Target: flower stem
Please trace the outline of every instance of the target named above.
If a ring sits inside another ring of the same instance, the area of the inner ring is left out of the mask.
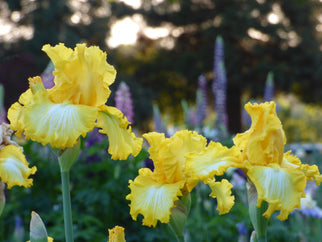
[[[69,171],[62,171],[61,174],[62,187],[63,197],[63,206],[64,218],[65,236],[66,242],[73,242],[73,228],[72,219],[71,200],[70,196],[69,177]]]
[[[69,173],[72,166],[75,162],[78,156],[80,148],[80,142],[78,139],[78,142],[72,147],[67,148],[63,150],[54,150],[57,156],[59,165],[60,167],[62,187],[63,199],[64,224],[65,228],[65,236],[66,242],[73,242],[73,231],[72,216],[71,203],[70,192]]]
[[[267,232],[268,220],[267,218],[263,216],[268,207],[268,203],[265,201],[263,201],[260,207],[257,207],[257,201],[258,197],[256,189],[253,183],[249,181],[247,183],[248,197],[249,213],[251,221],[255,231],[254,242],[266,242],[267,240]]]

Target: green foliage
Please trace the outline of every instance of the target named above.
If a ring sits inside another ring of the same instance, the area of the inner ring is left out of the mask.
[[[129,202],[125,198],[130,191],[128,187],[128,181],[135,178],[138,173],[138,169],[144,166],[144,160],[149,156],[148,152],[144,149],[136,156],[124,161],[113,161],[107,152],[108,140],[104,139],[87,147],[86,140],[82,140],[80,156],[71,169],[70,176],[74,231],[75,241],[107,241],[109,229],[117,225],[125,227],[126,241],[153,241],[172,242],[174,238],[167,224],[158,223],[155,229],[142,225],[142,215],[138,216],[137,221],[133,220],[129,213]],[[7,201],[0,224],[0,241],[8,242],[13,240],[14,235],[22,234],[22,241],[29,240],[29,225],[32,211],[38,212],[46,226],[48,236],[52,237],[57,241],[63,241],[64,235],[64,228],[59,166],[54,154],[50,149],[32,141],[27,141],[24,145],[24,152],[31,165],[36,165],[38,170],[34,177],[34,185],[30,188],[26,189],[19,187],[15,187],[7,191]],[[236,203],[228,214],[218,215],[216,199],[209,197],[210,191],[209,187],[200,182],[191,193],[191,207],[186,226],[185,237],[187,242],[194,241],[237,241],[238,235],[237,224],[243,222],[246,226],[248,239],[253,229],[249,218],[245,190],[233,189]],[[321,236],[321,220],[314,218],[305,217],[295,210],[286,221],[278,221],[275,213],[269,221],[268,230],[268,241],[275,241],[299,241],[303,238],[309,238],[316,242]],[[321,153],[314,152],[309,156],[302,158],[303,162],[310,163],[311,159],[321,167],[322,161]],[[321,186],[316,193],[315,199],[318,205],[322,206],[322,190]],[[22,217],[23,223],[20,232],[15,227],[15,216]],[[230,179],[230,173],[222,177],[217,177],[217,181],[223,178]]]

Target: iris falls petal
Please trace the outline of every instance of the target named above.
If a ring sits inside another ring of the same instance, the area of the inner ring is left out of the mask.
[[[240,155],[240,151],[234,146],[232,148],[228,148],[216,142],[210,142],[207,148],[206,148],[201,152],[197,153],[197,152],[190,153],[186,155],[186,170],[185,172],[188,178],[188,189],[190,192],[199,180],[205,180],[214,176],[215,175],[219,176],[223,174],[229,166],[238,167],[241,165],[238,159]]]
[[[170,184],[165,184],[155,179],[151,170],[147,168],[143,168],[139,170],[139,175],[134,181],[130,181],[130,185],[131,193],[125,198],[131,201],[130,208],[130,214],[135,221],[139,213],[144,216],[143,225],[151,226],[155,227],[158,220],[163,223],[168,223],[170,219],[170,215],[171,209],[174,205],[174,201],[178,200],[178,196],[182,195],[180,190],[184,185],[184,181],[180,181],[176,183]]]
[[[87,132],[91,131],[95,125],[95,121],[97,116],[97,108],[83,105],[75,105],[68,103],[59,103],[57,104],[50,101],[46,92],[38,91],[34,97],[34,103],[25,107],[24,117],[25,133],[27,137],[37,141],[45,145],[49,143],[53,148],[64,148],[73,146],[76,142],[80,135],[85,136]]]
[[[131,131],[131,127],[129,127],[129,123],[120,110],[113,107],[101,106],[97,121],[97,127],[101,128],[100,132],[108,135],[109,139],[109,147],[108,152],[112,155],[112,159],[116,160],[118,159],[123,160],[127,159],[130,154],[135,156],[141,151],[143,139],[141,138],[137,138],[133,132]]]
[[[289,213],[296,208],[300,208],[300,199],[305,196],[304,191],[306,184],[306,178],[302,171],[297,169],[285,168],[281,168],[277,165],[271,167],[259,166],[253,166],[249,169],[247,174],[250,179],[254,184],[256,188],[258,195],[257,206],[259,207],[263,200],[269,202],[269,207],[263,215],[268,218],[270,217],[273,212],[277,210],[281,210],[280,214],[277,218],[281,220],[287,219]]]
[[[29,168],[28,163],[25,158],[23,154],[21,149],[13,145],[8,145],[3,148],[0,152],[0,178],[7,184],[9,189],[15,185],[27,187],[31,187],[33,180],[28,177],[36,172],[36,167]]]

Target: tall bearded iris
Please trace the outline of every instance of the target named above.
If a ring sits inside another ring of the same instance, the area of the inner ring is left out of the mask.
[[[252,123],[250,129],[243,133],[239,134],[233,139],[235,144],[242,152],[241,158],[243,165],[243,169],[250,180],[256,188],[257,194],[257,207],[260,207],[263,201],[268,202],[268,207],[263,216],[269,219],[273,212],[279,210],[282,212],[276,217],[283,221],[288,218],[289,213],[296,208],[300,208],[301,197],[305,197],[304,189],[306,185],[307,180],[315,180],[317,184],[321,184],[322,178],[316,165],[311,166],[304,164],[295,156],[290,154],[290,151],[284,153],[284,146],[286,139],[281,123],[276,113],[276,106],[274,102],[266,102],[262,104],[246,104],[245,109],[251,115]]]
[[[30,88],[20,96],[19,101],[13,104],[8,112],[8,117],[11,123],[11,128],[17,132],[17,136],[23,133],[26,137],[44,144],[49,144],[54,148],[58,148],[63,149],[74,146],[80,136],[84,136],[95,127],[101,128],[100,132],[108,135],[110,142],[109,151],[113,159],[126,159],[130,154],[137,155],[141,149],[142,139],[136,138],[132,132],[128,121],[120,111],[113,107],[106,106],[105,104],[111,92],[109,87],[114,81],[116,74],[115,68],[106,62],[106,53],[102,52],[98,47],[88,47],[84,44],[78,44],[74,50],[66,47],[62,43],[53,47],[49,45],[43,46],[42,50],[45,51],[52,61],[55,67],[54,78],[55,85],[50,89],[45,89],[42,82],[41,77],[29,78]]]
[[[210,186],[212,190],[211,196],[217,198],[218,204],[218,208],[221,213],[226,213],[232,206],[234,198],[231,196],[229,183],[225,180],[222,182],[216,182],[208,176],[191,171],[192,166],[200,167],[203,160],[200,156],[206,147],[207,141],[203,136],[199,135],[195,132],[185,130],[175,133],[171,138],[165,138],[164,134],[154,132],[143,135],[148,141],[150,145],[149,151],[150,157],[154,163],[154,172],[147,168],[143,168],[139,170],[139,174],[129,185],[131,192],[126,199],[131,200],[130,209],[131,216],[135,219],[140,212],[144,217],[143,224],[149,226],[156,226],[158,220],[167,224],[170,220],[170,216],[173,211],[172,208],[176,208],[177,204],[175,203],[183,194],[191,191],[200,179]],[[226,160],[232,158],[233,154],[228,148],[224,149],[219,143],[214,145],[223,148],[224,152],[213,154],[219,163],[221,160],[224,163],[218,164],[219,169],[223,169],[223,166],[227,167]],[[188,155],[191,153],[198,154],[193,159]],[[191,160],[187,164],[187,158]]]
[[[253,104],[249,103],[245,105],[246,111],[250,114],[252,121],[250,129],[243,133],[237,135],[233,140],[235,144],[231,149],[238,150],[236,154],[235,159],[219,160],[214,157],[221,152],[225,152],[223,148],[211,144],[199,154],[191,154],[187,156],[187,171],[192,176],[202,178],[206,178],[210,176],[222,174],[227,165],[229,166],[241,168],[247,176],[250,182],[255,186],[257,193],[257,198],[256,205],[260,208],[263,201],[268,202],[268,207],[263,216],[269,219],[274,211],[280,210],[282,212],[276,217],[282,220],[287,219],[289,213],[300,206],[301,197],[305,196],[304,190],[307,180],[311,181],[315,180],[317,184],[321,184],[322,178],[316,165],[302,164],[300,160],[295,156],[290,154],[290,151],[284,153],[284,146],[286,140],[282,125],[276,113],[276,106],[274,102],[267,102],[262,104]],[[196,162],[198,158],[200,162]]]
[[[8,124],[2,123],[0,126],[0,180],[6,183],[9,189],[14,185],[23,186],[27,188],[31,186],[33,182],[33,178],[29,178],[30,175],[35,174],[36,170],[37,170],[35,166],[31,168],[28,167],[29,165],[22,151],[22,147],[21,147],[16,143],[10,139],[13,132],[10,128]]]

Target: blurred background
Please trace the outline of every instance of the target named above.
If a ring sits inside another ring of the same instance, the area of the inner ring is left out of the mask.
[[[169,114],[169,122],[176,122],[183,119],[181,102],[184,98],[188,103],[195,102],[199,75],[204,74],[210,97],[213,79],[214,55],[214,45],[217,37],[222,36],[224,43],[224,60],[227,76],[227,99],[228,123],[230,132],[239,132],[242,128],[241,112],[244,99],[259,99],[263,97],[266,78],[269,72],[274,73],[274,84],[275,96],[279,93],[291,94],[292,98],[288,105],[294,101],[317,105],[322,102],[322,0],[298,0],[278,1],[256,0],[128,0],[0,0],[0,80],[5,90],[5,99],[4,104],[6,109],[17,100],[20,94],[28,88],[27,77],[42,74],[50,59],[40,50],[44,44],[54,45],[62,42],[71,49],[80,42],[98,46],[107,53],[109,63],[115,66],[118,72],[116,81],[110,89],[115,90],[122,80],[129,86],[132,95],[135,113],[135,125],[144,132],[151,130],[150,123],[153,111],[152,105],[157,104],[161,112]],[[108,102],[114,104],[113,93]],[[213,105],[213,101],[208,101],[209,106]]]

